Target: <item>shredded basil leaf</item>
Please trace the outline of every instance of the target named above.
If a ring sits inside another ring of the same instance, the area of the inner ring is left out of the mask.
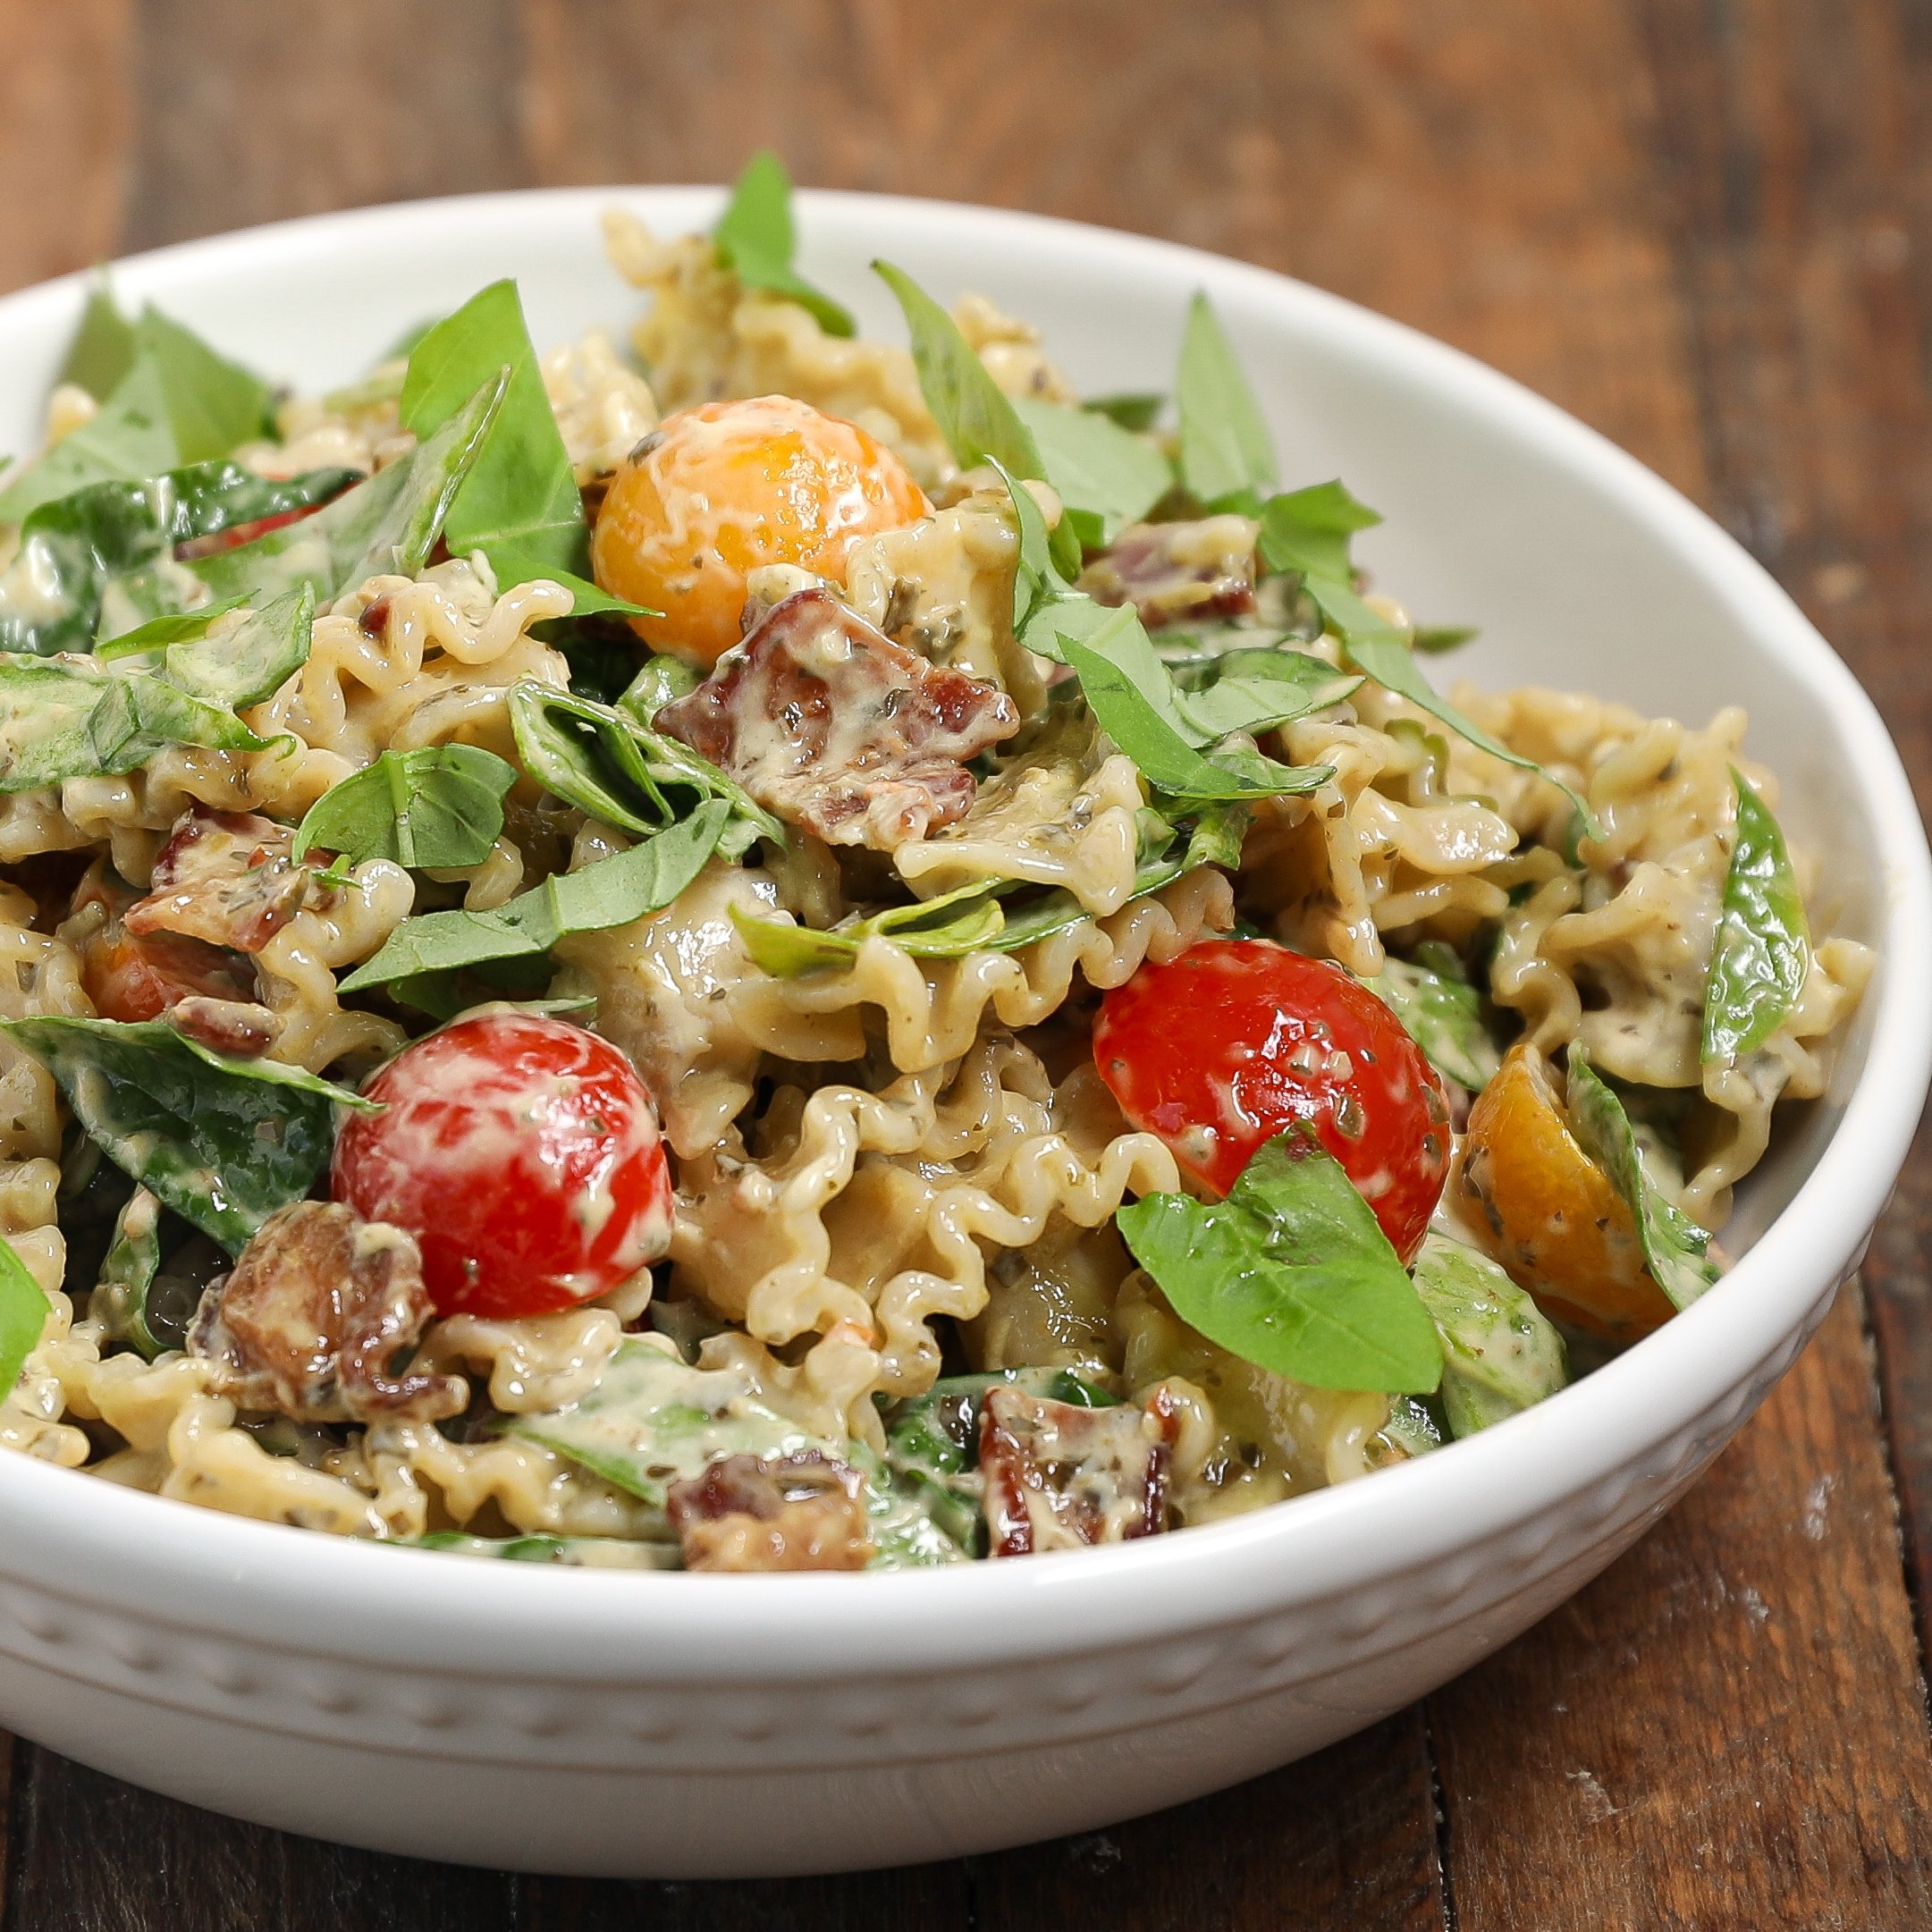
[[[872,265],[897,297],[909,326],[911,350],[924,400],[960,468],[969,469],[992,458],[1017,477],[1043,478],[1044,467],[1033,437],[950,316],[901,269],[877,259]]]
[[[1215,658],[1178,671],[1175,679],[1186,717],[1212,738],[1236,731],[1252,732],[1271,728],[1343,702],[1364,682],[1363,676],[1341,671],[1312,654],[1292,648],[1263,647],[1230,650]]]
[[[454,1012],[453,976],[461,970],[545,955],[564,936],[627,924],[670,904],[695,878],[716,848],[731,814],[728,802],[714,798],[699,806],[689,818],[625,851],[570,873],[556,875],[491,912],[450,910],[404,919],[376,954],[340,983],[344,993],[386,985],[395,997],[436,1015]]]
[[[547,790],[603,822],[637,836],[653,836],[683,819],[702,801],[722,799],[731,813],[717,848],[725,858],[738,858],[761,838],[782,851],[789,845],[785,827],[732,779],[680,742],[655,731],[624,702],[611,708],[527,679],[512,688],[509,706],[512,730],[526,768]]]
[[[1419,626],[1414,629],[1410,638],[1411,650],[1426,654],[1446,654],[1473,639],[1479,633],[1475,628],[1465,626]]]
[[[1580,1042],[1573,1042],[1568,1049],[1566,1108],[1571,1128],[1584,1151],[1606,1172],[1630,1211],[1649,1273],[1676,1309],[1685,1309],[1717,1280],[1720,1269],[1708,1256],[1709,1235],[1689,1218],[1655,1185],[1643,1168],[1637,1135],[1620,1100],[1590,1064]]]
[[[1179,425],[1179,477],[1185,489],[1204,507],[1253,509],[1275,485],[1278,471],[1271,437],[1238,359],[1204,291],[1196,293],[1191,305],[1181,351],[1176,389]]]
[[[1034,441],[1048,482],[1059,497],[1083,545],[1094,550],[1112,542],[1124,526],[1140,521],[1172,488],[1173,472],[1168,458],[1155,443],[1118,426],[1106,416],[1027,397],[1012,399],[1012,408]]]
[[[589,581],[589,539],[580,492],[545,390],[514,281],[493,283],[424,335],[410,355],[399,406],[403,426],[426,438],[460,413],[480,389],[508,371],[502,401],[449,507],[443,534],[452,555],[484,552],[502,590],[537,578],[556,582],[574,592],[576,616],[603,611],[640,615],[640,607],[612,596]]]
[[[272,1211],[306,1196],[331,1157],[337,1106],[369,1109],[373,1104],[300,1068],[272,1059],[230,1059],[191,1041],[164,1021],[126,1023],[57,1015],[0,1022],[0,1029],[45,1065],[81,1126],[112,1160],[181,1217],[236,1255]]]
[[[737,276],[741,285],[776,293],[806,308],[828,334],[848,339],[855,333],[855,320],[847,309],[797,274],[794,266],[796,242],[789,177],[777,156],[767,149],[754,155],[739,176],[729,203],[713,234],[720,261]]]
[[[4,1397],[18,1383],[29,1355],[38,1345],[53,1305],[11,1243],[0,1237],[0,1397]]]
[[[1428,1311],[1368,1204],[1344,1171],[1303,1126],[1278,1134],[1257,1151],[1223,1202],[1202,1202],[1184,1194],[1154,1194],[1118,1210],[1115,1219],[1128,1246],[1184,1320],[1236,1356],[1278,1374],[1316,1387],[1421,1394],[1437,1388],[1445,1365],[1442,1347]]]
[[[1093,396],[1084,399],[1080,405],[1082,409],[1107,418],[1126,430],[1143,434],[1152,431],[1166,403],[1168,398],[1162,392],[1123,392]]]
[[[1480,1093],[1500,1068],[1500,1053],[1483,1020],[1481,991],[1462,974],[1459,963],[1446,946],[1427,960],[1407,961],[1389,957],[1381,973],[1363,982],[1393,1011],[1438,1074],[1471,1093]]]
[[[459,743],[382,753],[371,764],[330,789],[309,810],[297,831],[291,855],[297,861],[316,846],[354,865],[379,857],[417,868],[467,867],[483,863],[503,828],[502,799],[518,776],[514,765],[485,749]]]
[[[1708,979],[1702,1025],[1701,1058],[1706,1062],[1729,1063],[1765,1044],[1786,1017],[1802,990],[1810,964],[1808,921],[1777,821],[1741,773],[1733,767],[1736,816],[1734,835]]]

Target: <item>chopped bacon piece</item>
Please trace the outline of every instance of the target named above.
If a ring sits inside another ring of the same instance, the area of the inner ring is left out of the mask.
[[[982,1403],[980,1456],[991,1556],[1008,1557],[1141,1538],[1164,1530],[1168,1477],[1177,1420],[1170,1405],[1158,1398],[1145,1409],[1129,1405],[1088,1408],[1031,1396],[1014,1387],[995,1387]]]
[[[58,930],[80,955],[83,985],[98,1016],[120,1021],[146,1021],[167,1013],[187,997],[200,997],[215,1002],[253,1001],[257,991],[253,966],[247,958],[198,940],[163,931],[137,938],[122,922],[137,898],[101,861],[90,868],[75,890],[69,917]]]
[[[713,1462],[696,1478],[671,1485],[666,1510],[679,1538],[687,1569],[752,1572],[861,1569],[873,1553],[858,1473],[848,1464],[816,1451],[806,1451],[774,1460],[738,1454]]]
[[[1109,547],[1084,570],[1078,585],[1099,603],[1112,605],[1133,603],[1149,629],[1170,622],[1224,618],[1248,613],[1255,608],[1254,562],[1257,527],[1249,518],[1228,514],[1186,522],[1135,525],[1123,530]]]
[[[304,1201],[276,1211],[253,1236],[229,1274],[206,1290],[189,1337],[188,1352],[215,1365],[213,1387],[244,1408],[271,1410],[304,1422],[434,1421],[460,1413],[468,1403],[468,1387],[462,1376],[391,1371],[397,1354],[414,1346],[433,1314],[414,1237],[387,1224],[362,1222],[346,1205]]]
[[[1021,721],[1012,700],[993,686],[933,663],[883,635],[820,586],[797,591],[772,607],[699,688],[656,713],[655,726],[722,767],[772,811],[833,843],[888,850],[965,815],[976,789],[966,762],[1016,732]]]
[[[312,873],[291,861],[291,831],[257,814],[215,812],[197,805],[182,814],[156,860],[149,895],[125,912],[124,924],[131,933],[174,932],[246,953],[257,953],[303,907]]]

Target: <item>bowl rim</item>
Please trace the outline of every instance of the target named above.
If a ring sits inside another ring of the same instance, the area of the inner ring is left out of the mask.
[[[1502,373],[1407,325],[1278,273],[1168,241],[1029,213],[897,196],[801,190],[797,207],[807,243],[917,229],[1055,251],[1072,278],[1106,259],[1156,285],[1205,287],[1225,307],[1278,316],[1298,336],[1341,342],[1484,418],[1599,490],[1719,594],[1746,632],[1816,698],[1854,755],[1850,778],[1875,828],[1885,899],[1867,1059],[1835,1132],[1786,1207],[1721,1284],[1660,1330],[1548,1403],[1430,1456],[1222,1523],[1050,1561],[866,1574],[721,1577],[469,1562],[226,1515],[96,1481],[25,1456],[0,1454],[0,1574],[73,1604],[113,1610],[138,1601],[149,1621],[304,1655],[366,1658],[377,1629],[383,1659],[402,1668],[581,1683],[620,1680],[797,1683],[1039,1660],[1221,1626],[1364,1590],[1528,1523],[1705,1419],[1795,1335],[1857,1259],[1910,1147],[1932,1072],[1932,1003],[1915,997],[1901,962],[1932,957],[1932,861],[1908,775],[1870,698],[1787,594],[1708,515],[1607,439]],[[612,204],[687,223],[722,198],[718,187],[616,185],[440,198],[314,215],[159,249],[114,264],[125,286],[212,269],[262,272],[347,239],[392,242],[426,230],[477,235],[530,218],[595,231]],[[76,308],[88,275],[78,273],[0,298],[0,325]],[[573,1642],[567,1656],[547,1644],[565,1616]]]

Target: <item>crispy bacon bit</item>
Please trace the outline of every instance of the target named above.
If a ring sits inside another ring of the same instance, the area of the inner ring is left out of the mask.
[[[125,912],[127,931],[140,935],[167,931],[247,953],[257,953],[303,907],[312,873],[291,861],[291,831],[257,814],[216,812],[196,805],[181,815],[156,861],[149,895]]]
[[[727,770],[772,811],[833,843],[888,850],[965,815],[976,788],[965,762],[1017,730],[1020,720],[1012,701],[997,688],[930,662],[890,639],[845,607],[824,587],[797,590],[774,606],[697,690],[658,711],[655,725]]]
[[[849,1465],[814,1450],[774,1460],[738,1454],[713,1462],[699,1477],[671,1485],[666,1511],[679,1538],[687,1569],[752,1572],[861,1569],[873,1553],[858,1473]]]
[[[164,932],[139,938],[129,933],[122,920],[137,898],[102,861],[92,866],[75,890],[71,913],[57,931],[80,956],[83,985],[98,1016],[124,1022],[152,1020],[173,1008],[186,997],[199,996],[215,1001],[253,1001],[257,991],[253,965],[243,956],[224,951],[202,941]]]
[[[1133,603],[1146,625],[1232,617],[1255,609],[1254,563],[1257,527],[1252,519],[1236,515],[1220,515],[1194,521],[1130,526],[1082,574],[1078,586],[1100,603],[1111,605]]]
[[[1008,1557],[1141,1538],[1164,1530],[1168,1470],[1177,1419],[1171,1405],[1158,1399],[1144,1409],[1129,1405],[1090,1409],[1025,1394],[1014,1387],[995,1387],[982,1403],[980,1457],[991,1556]]]
[[[213,1050],[236,1058],[258,1058],[269,1051],[282,1030],[282,1019],[267,1007],[258,1003],[192,994],[180,999],[166,1010],[169,1022],[183,1035]]]
[[[228,1275],[207,1289],[189,1336],[188,1352],[216,1365],[212,1387],[244,1408],[271,1410],[304,1422],[434,1421],[460,1413],[468,1405],[468,1388],[462,1376],[391,1371],[396,1356],[415,1346],[434,1312],[421,1278],[419,1253],[411,1235],[385,1224],[362,1222],[344,1205],[303,1201],[277,1211],[256,1233]]]

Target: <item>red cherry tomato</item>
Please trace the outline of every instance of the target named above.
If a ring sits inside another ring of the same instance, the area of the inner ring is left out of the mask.
[[[1259,940],[1199,942],[1165,966],[1149,964],[1104,998],[1093,1043],[1098,1070],[1131,1121],[1164,1139],[1190,1176],[1224,1195],[1261,1143],[1294,1123],[1307,1122],[1371,1204],[1395,1249],[1406,1263],[1420,1246],[1447,1176],[1451,1143],[1447,1102],[1434,1071],[1393,1013],[1366,988],[1337,966]]]
[[[467,1017],[413,1044],[381,1070],[365,1091],[386,1110],[352,1115],[337,1136],[331,1191],[365,1219],[384,1221],[414,1234],[421,1248],[425,1283],[438,1312],[512,1318],[562,1309],[610,1290],[667,1249],[672,1216],[670,1179],[653,1100],[623,1054],[595,1034],[553,1018],[500,1010]]]

